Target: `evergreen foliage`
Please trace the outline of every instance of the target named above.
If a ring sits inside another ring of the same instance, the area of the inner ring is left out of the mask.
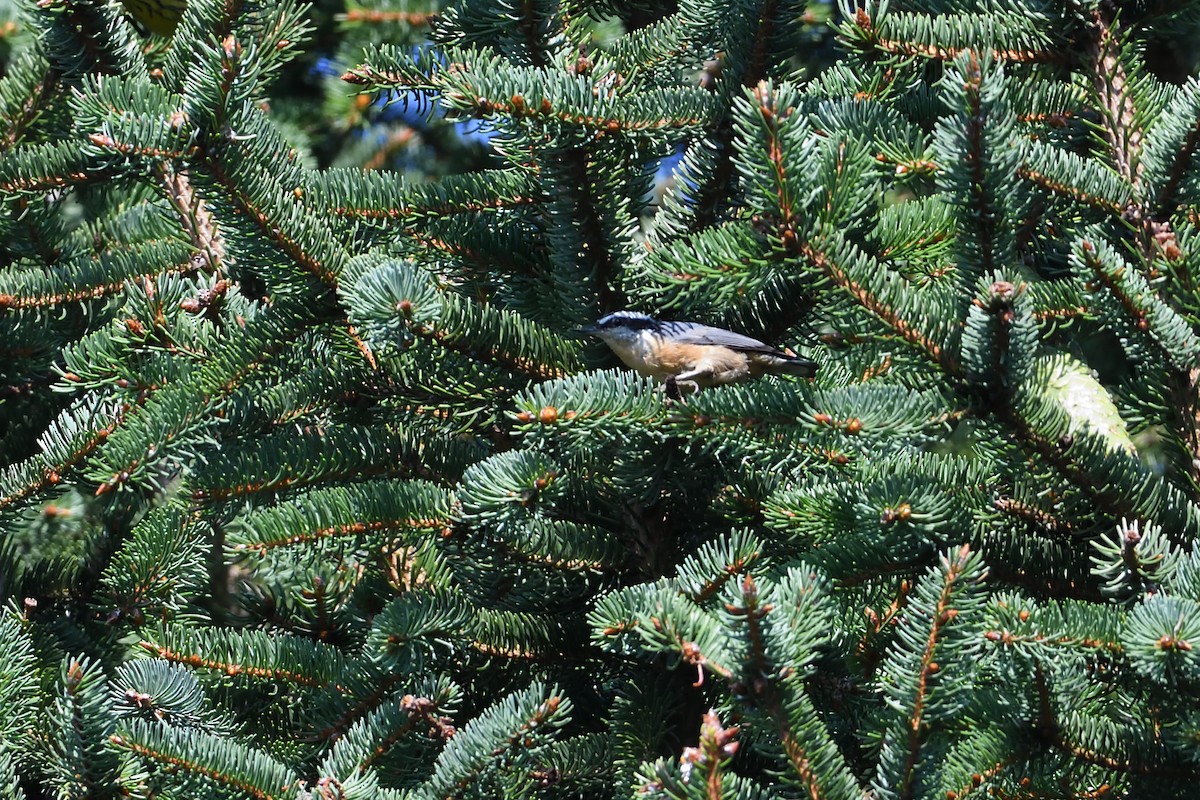
[[[153,16],[152,30],[101,0],[0,1],[0,799],[594,797],[907,799],[1192,797],[1200,772],[1200,81],[1182,49],[1200,19],[1197,3],[1006,0],[572,2],[326,3],[190,0],[179,22]],[[621,308],[733,328],[819,361],[815,380],[771,377],[674,399],[575,329]]]

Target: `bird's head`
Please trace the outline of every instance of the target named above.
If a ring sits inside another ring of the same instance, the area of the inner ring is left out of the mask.
[[[643,313],[630,311],[618,311],[601,317],[596,323],[580,327],[578,331],[583,334],[594,335],[609,343],[616,342],[631,342],[637,339],[643,332],[656,330],[660,325],[659,321]]]

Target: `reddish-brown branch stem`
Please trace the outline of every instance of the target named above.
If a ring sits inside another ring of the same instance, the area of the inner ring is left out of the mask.
[[[914,784],[917,764],[924,738],[924,710],[928,695],[929,678],[938,670],[933,658],[944,627],[954,618],[950,611],[950,600],[955,584],[960,578],[970,556],[970,549],[965,544],[947,565],[943,586],[932,616],[929,633],[920,660],[920,671],[905,746],[906,754],[898,793],[901,800],[911,800],[914,796]]]

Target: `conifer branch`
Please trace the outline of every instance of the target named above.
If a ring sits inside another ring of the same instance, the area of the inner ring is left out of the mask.
[[[1195,782],[1200,775],[1194,766],[1187,765],[1180,761],[1168,762],[1163,760],[1164,751],[1160,737],[1155,734],[1153,744],[1158,753],[1147,761],[1140,761],[1133,757],[1113,755],[1094,745],[1073,741],[1056,719],[1045,671],[1040,662],[1035,669],[1035,689],[1038,707],[1034,728],[1040,742],[1050,749],[1057,750],[1084,762],[1122,773],[1145,776],[1164,775],[1169,780],[1188,783]],[[1138,739],[1138,746],[1147,744],[1145,739]]]
[[[270,667],[206,657],[197,652],[180,651],[145,639],[137,643],[142,649],[161,659],[197,669],[204,669],[222,673],[230,677],[245,677],[268,681],[281,681],[298,685],[318,688],[330,686],[330,682],[326,679],[299,671]],[[343,687],[334,684],[330,687],[339,691],[345,691]]]
[[[1070,110],[1064,110],[1045,111],[1017,114],[1017,119],[1024,123],[1035,124],[1044,124],[1054,128],[1064,127],[1071,120],[1076,118],[1077,114]]]
[[[1108,600],[1094,582],[1083,581],[1061,574],[1034,573],[1026,567],[1010,564],[1002,557],[989,560],[989,578],[1000,584],[1020,588],[1035,597],[1072,599],[1095,603],[1104,603]]]
[[[219,231],[203,199],[197,196],[186,171],[175,169],[172,164],[162,163],[156,167],[159,180],[185,231],[206,264],[206,271],[220,276],[225,274],[226,248],[224,237]]]
[[[284,800],[285,794],[274,795],[236,777],[205,766],[197,761],[181,758],[129,740],[119,734],[114,734],[109,741],[115,746],[159,762],[169,767],[201,775],[214,781],[231,787],[259,800]]]
[[[1145,6],[927,2],[803,7],[805,0],[634,0],[468,0],[430,9],[349,9],[342,26],[292,0],[191,2],[172,37],[142,42],[117,6],[96,0],[42,0],[25,15],[33,34],[0,37],[0,423],[0,794],[216,793],[250,797],[523,795],[760,798],[782,789],[811,800],[924,800],[985,792],[1095,794],[1102,784],[1160,794],[1191,783],[1200,655],[1199,538],[1200,348],[1196,239],[1200,215],[1178,206],[1200,190],[1200,82],[1156,76],[1139,54],[1145,43],[1180,37],[1166,0]],[[718,325],[818,361],[816,377],[769,376],[670,399],[619,356],[567,332],[626,304],[653,317]],[[311,29],[321,53],[364,53],[344,82],[328,81],[331,59],[281,74]],[[54,687],[53,661],[68,665],[56,702],[30,702],[30,686]],[[541,674],[570,675],[570,689],[520,684]],[[263,692],[306,709],[281,722]],[[709,707],[697,748],[678,746]],[[1125,539],[1091,542],[1125,516]]]
[[[249,377],[258,371],[289,343],[285,331],[291,330],[291,323],[264,316],[257,318],[261,328],[246,331],[246,336],[234,346],[229,346],[230,353],[221,353],[192,383],[174,382],[159,388],[152,395],[144,393],[139,397],[137,413],[128,415],[124,425],[110,435],[109,446],[97,461],[92,473],[105,475],[96,490],[97,496],[115,491],[145,476],[148,468],[163,456],[173,442],[188,441],[188,435],[212,423],[203,412],[214,408],[219,399],[234,391]],[[161,414],[165,419],[147,416]],[[120,447],[112,446],[119,440]]]
[[[15,487],[9,488],[7,471],[0,474],[6,481],[7,494],[0,495],[0,511],[4,510],[59,485],[67,476],[103,445],[111,433],[119,428],[131,406],[125,403],[111,422],[98,428],[91,430],[86,438],[72,443],[72,448],[64,458],[54,463],[48,463],[45,458],[34,458],[25,464],[25,470],[12,471],[23,478]]]
[[[750,54],[745,61],[745,68],[741,76],[740,86],[745,87],[757,86],[767,75],[767,71],[770,60],[770,51],[769,47],[771,40],[776,34],[776,27],[779,21],[781,0],[763,0],[759,14],[759,24],[755,27],[753,40],[748,49]]]
[[[102,6],[63,0],[42,0],[39,8],[46,16],[40,22],[38,33],[45,34],[49,27],[57,37],[61,37],[70,43],[68,49],[80,57],[51,63],[51,68],[61,80],[69,80],[87,72],[109,75],[119,75],[130,70],[146,74],[145,64],[141,59],[131,62],[121,58],[133,46],[128,27],[118,28],[112,24],[113,10]],[[52,54],[60,57],[65,54],[61,51]]]
[[[1052,535],[1073,538],[1083,535],[1070,521],[1030,504],[1011,497],[1001,496],[994,500],[993,505],[997,510],[1027,522],[1039,530]]]
[[[1197,151],[1200,147],[1200,121],[1196,121],[1189,129],[1186,137],[1182,144],[1174,154],[1166,182],[1161,187],[1157,193],[1154,209],[1154,218],[1160,220],[1168,220],[1177,207],[1179,190]]]
[[[731,119],[726,115],[715,125],[707,137],[707,143],[713,150],[715,158],[710,174],[694,192],[693,216],[688,229],[693,233],[719,223],[717,214],[721,204],[728,195],[730,185],[736,176],[734,140],[735,129]],[[749,52],[737,81],[722,80],[719,90],[729,95],[742,88],[757,87],[767,76],[766,69],[770,52],[769,44],[777,23],[780,0],[764,0],[751,41],[733,43]],[[718,58],[714,69],[721,69],[721,63],[727,56]]]
[[[113,176],[92,173],[78,172],[71,174],[50,174],[39,176],[17,176],[11,179],[0,182],[0,191],[16,194],[32,194],[43,193],[65,188],[92,181],[102,181]]]
[[[23,196],[16,201],[21,207],[28,203],[27,195],[57,195],[62,190],[77,186],[98,185],[111,180],[119,175],[119,171],[109,167],[100,167],[75,144],[56,143],[15,148],[6,155],[7,163],[0,162],[0,191]],[[25,166],[34,159],[40,159],[41,163]]]
[[[1019,170],[1019,175],[1029,182],[1048,190],[1056,194],[1069,197],[1111,214],[1119,216],[1125,212],[1128,206],[1122,206],[1112,202],[1106,198],[1086,192],[1083,188],[1065,183],[1042,173],[1027,165],[1023,165]]]
[[[1031,313],[1032,318],[1040,324],[1051,324],[1063,320],[1070,321],[1086,317],[1090,312],[1085,306],[1074,306],[1072,307],[1048,308],[1035,309]]]
[[[796,241],[796,227],[799,220],[799,210],[795,203],[799,198],[792,197],[787,191],[791,182],[788,175],[790,167],[784,160],[785,146],[781,139],[781,121],[793,113],[793,109],[777,109],[777,96],[770,84],[763,82],[755,86],[752,94],[758,105],[757,112],[762,121],[765,156],[772,169],[771,179],[776,189],[776,205],[780,238],[785,246]]]
[[[241,211],[245,218],[250,220],[264,237],[273,243],[296,264],[315,277],[328,289],[337,289],[339,267],[321,261],[319,257],[305,249],[304,244],[290,233],[280,220],[274,219],[268,210],[258,207],[251,193],[245,190],[217,159],[209,157],[205,162],[216,182],[224,189],[226,198]]]
[[[557,154],[565,175],[565,181],[560,182],[560,189],[569,195],[564,201],[574,213],[580,233],[579,255],[588,266],[589,276],[597,296],[599,312],[603,314],[618,310],[624,305],[624,301],[613,285],[613,278],[619,271],[616,255],[612,251],[602,221],[598,214],[602,204],[591,193],[596,182],[591,174],[585,149],[580,148]]]
[[[933,45],[923,45],[908,41],[896,41],[879,38],[872,42],[876,48],[885,53],[909,57],[918,57],[947,62],[955,60],[964,53],[974,54],[974,48],[966,47],[962,48],[940,47]],[[1065,57],[1057,51],[1009,50],[991,50],[991,56],[998,61],[1021,63],[1062,63]]]
[[[1066,454],[1072,442],[1069,436],[1060,441],[1052,442],[1040,435],[1037,429],[1010,407],[1005,406],[992,409],[1001,422],[1016,432],[1022,446],[1041,457],[1108,514],[1113,518],[1131,515],[1131,510],[1121,505],[1119,498],[1109,491],[1102,491],[1085,468]]]
[[[451,738],[439,757],[434,773],[424,787],[423,797],[457,797],[470,787],[477,786],[497,761],[519,755],[520,751],[534,747],[556,728],[565,723],[571,702],[554,688],[548,690],[539,683],[523,691],[511,695],[492,706]]]
[[[193,732],[193,741],[189,741],[175,729],[160,725],[156,727],[140,726],[115,733],[107,739],[112,746],[158,763],[172,771],[179,770],[199,776],[242,793],[257,800],[286,800],[294,795],[293,780],[279,780],[286,774],[279,766],[264,755],[238,744],[230,743],[213,757],[204,758],[194,751],[198,739],[199,743],[211,745],[216,738]]]
[[[1018,314],[1017,303],[1026,290],[1025,285],[1015,286],[1007,281],[997,280],[972,299],[965,327],[963,351],[971,378],[979,385],[988,387],[991,394],[990,402],[1006,402],[1009,392],[1007,385],[1009,381],[1006,366],[1010,360],[1010,349],[1019,344],[1013,340],[1021,320]],[[981,342],[986,342],[982,362],[977,351]]]
[[[1121,284],[1122,275],[1110,273],[1099,257],[1095,246],[1091,242],[1085,241],[1080,245],[1084,255],[1085,265],[1090,268],[1095,278],[1119,303],[1136,328],[1140,330],[1146,330],[1150,327],[1147,314],[1134,299],[1130,297]]]
[[[567,373],[560,367],[551,364],[541,363],[525,356],[487,345],[479,346],[450,331],[426,324],[411,324],[407,327],[416,337],[429,341],[454,352],[496,363],[537,380],[551,380],[565,377]]]
[[[1116,771],[1134,775],[1161,776],[1170,780],[1192,783],[1200,779],[1200,769],[1182,764],[1140,763],[1133,759],[1112,755],[1078,742],[1073,742],[1061,729],[1056,727],[1056,735],[1048,742],[1053,748],[1084,762]]]
[[[125,156],[136,156],[156,160],[180,159],[185,155],[185,151],[181,149],[164,149],[160,147],[142,145],[118,140],[110,135],[90,133],[87,138],[90,143],[98,148],[118,153]]]
[[[998,776],[1010,767],[1020,762],[1019,757],[1015,757],[997,762],[989,767],[973,774],[969,785],[964,785],[960,789],[946,791],[946,800],[958,800],[969,797],[975,792],[986,782]]]
[[[698,232],[719,222],[718,213],[725,194],[736,173],[733,158],[734,126],[730,120],[724,119],[715,128],[708,138],[718,160],[711,172],[711,176],[697,191],[694,206],[694,216],[689,225],[688,231]]]
[[[799,781],[807,797],[816,800],[832,796],[818,776],[808,743],[797,738],[781,692],[774,679],[749,680],[748,687],[757,703],[775,725],[775,733],[794,775]],[[742,622],[746,629],[749,651],[748,675],[761,676],[772,676],[778,672],[781,665],[774,665],[769,658],[765,633],[761,623],[767,615],[776,610],[772,604],[760,604],[758,588],[751,576],[746,575],[740,586],[740,607],[727,606],[726,610]],[[796,668],[787,664],[782,670],[789,672]]]
[[[927,734],[923,720],[931,676],[939,672],[939,666],[933,658],[940,643],[943,628],[951,623],[960,612],[950,602],[970,562],[971,553],[968,545],[963,545],[952,559],[946,558],[941,590],[931,616],[929,631],[918,664],[916,690],[912,699],[907,728],[908,732],[904,747],[905,757],[901,768],[898,794],[901,800],[910,800],[914,797],[917,763]]]
[[[1015,633],[1006,629],[998,630],[984,631],[983,637],[988,641],[1005,648],[1013,648],[1031,644],[1071,648],[1084,652],[1102,651],[1108,655],[1116,657],[1124,654],[1124,647],[1118,642],[1085,637],[1074,637],[1067,635],[1054,636],[1039,633],[1029,634]]]
[[[375,749],[360,762],[359,773],[365,773],[378,760],[386,756],[393,746],[407,737],[423,725],[427,736],[437,739],[448,740],[457,732],[447,717],[439,715],[439,708],[435,701],[428,698],[406,695],[400,699],[400,707],[408,716],[408,721],[395,729],[376,744]]]
[[[756,552],[722,566],[720,575],[714,580],[706,581],[698,590],[689,592],[689,597],[694,603],[701,605],[721,591],[728,583],[732,579],[740,575],[747,575],[746,580],[752,580],[746,572],[747,566],[760,555]]]
[[[534,195],[517,195],[480,198],[447,199],[435,204],[407,205],[346,205],[330,207],[328,213],[351,219],[376,220],[384,219],[410,223],[432,218],[442,219],[457,214],[473,214],[491,211],[513,210],[535,206],[545,200]],[[420,235],[420,231],[413,231],[412,235]]]
[[[234,546],[234,551],[253,551],[264,557],[269,550],[281,547],[288,547],[342,537],[355,537],[368,533],[372,534],[390,531],[425,531],[442,530],[450,524],[449,519],[432,519],[405,518],[384,521],[374,520],[367,522],[356,522],[299,532],[282,539],[257,539],[252,543],[242,543]]]
[[[851,277],[846,269],[835,261],[832,255],[819,249],[814,243],[796,243],[796,254],[803,256],[836,284],[848,292],[853,299],[894,330],[904,340],[916,348],[951,375],[958,375],[961,368],[956,358],[903,317],[869,290]]]
[[[59,769],[65,768],[70,771],[70,786],[88,796],[103,796],[112,794],[116,768],[111,752],[93,751],[97,743],[95,734],[104,735],[112,730],[112,723],[105,715],[97,713],[97,696],[103,691],[102,672],[87,660],[68,657],[63,662],[60,678],[61,694],[52,710],[62,734],[52,742]]]
[[[1115,18],[1110,17],[1112,6],[1091,12],[1090,40],[1087,51],[1089,74],[1093,90],[1099,100],[1104,133],[1108,142],[1115,169],[1129,187],[1140,186],[1140,165],[1137,157],[1141,146],[1142,132],[1136,123],[1132,95],[1128,90],[1129,77],[1121,58],[1121,44]],[[1128,210],[1135,218],[1134,223],[1140,223],[1140,209],[1134,206]]]
[[[344,13],[344,18],[347,23],[353,23],[369,25],[380,25],[398,22],[413,28],[424,27],[429,27],[437,22],[441,18],[437,12],[393,10],[365,8],[349,8]]]
[[[43,62],[38,64],[40,68],[40,77],[35,81],[33,90],[26,95],[16,115],[4,119],[5,125],[0,125],[0,152],[9,151],[23,139],[26,129],[30,126],[44,113],[48,110],[61,90],[61,75],[56,69]]]
[[[550,53],[547,45],[557,31],[553,30],[554,24],[559,21],[556,15],[550,24],[544,26],[550,30],[543,30],[543,25],[537,14],[540,9],[539,3],[526,0],[520,4],[516,22],[516,33],[525,46],[525,53],[534,67],[545,69],[548,65]]]
[[[343,481],[366,478],[389,478],[417,476],[431,480],[435,474],[420,464],[392,464],[380,464],[374,467],[366,468],[357,464],[347,464],[345,470],[323,470],[319,476],[304,476],[282,475],[273,480],[252,481],[227,485],[204,484],[193,489],[190,494],[194,500],[206,502],[225,502],[245,497],[301,488],[330,481]],[[314,534],[313,540],[324,538]]]
[[[946,62],[957,60],[965,52],[980,52],[979,45],[966,43],[958,46],[934,42],[949,35],[957,39],[994,40],[1003,29],[1003,20],[993,16],[981,16],[973,27],[951,15],[939,15],[892,13],[873,19],[865,8],[858,8],[852,22],[844,24],[842,31],[858,48],[906,58],[921,58]],[[1069,62],[1070,58],[1061,48],[1048,48],[1026,47],[990,48],[991,59],[1002,62],[1060,64]],[[956,25],[961,26],[962,34],[955,30]]]
[[[425,231],[415,230],[406,234],[407,238],[426,248],[433,254],[444,254],[460,260],[470,265],[484,274],[494,266],[494,258],[493,254],[483,249],[472,247],[469,243],[447,237],[431,235]],[[525,270],[526,274],[532,274],[529,270]]]
[[[546,665],[559,664],[570,660],[581,661],[585,659],[577,657],[572,660],[567,654],[556,650],[544,650],[527,647],[514,646],[510,644],[500,644],[478,640],[472,640],[467,643],[475,651],[489,658],[496,658],[514,662],[537,663]]]
[[[407,674],[387,673],[375,678],[371,685],[371,692],[349,695],[356,700],[327,725],[316,731],[315,738],[321,740],[337,741],[358,721],[366,717],[371,711],[385,701],[396,686],[410,678]]]
[[[152,275],[185,274],[195,271],[195,266],[190,259],[176,262],[164,268],[162,264],[179,255],[178,248],[149,242],[147,246],[108,251],[94,256],[85,256],[44,271],[45,281],[24,281],[16,287],[8,287],[11,291],[0,291],[0,315],[7,310],[24,310],[45,309],[78,302],[101,299],[115,295],[124,289],[128,281],[136,277],[148,278]],[[131,273],[130,264],[136,261],[144,269],[147,265],[143,262],[156,262],[149,265],[155,272],[139,276]],[[1,280],[0,288],[5,288]]]
[[[28,245],[45,264],[52,265],[58,262],[62,254],[60,249],[50,242],[42,230],[27,217],[35,206],[29,197],[21,196],[14,202],[16,218],[23,229],[23,233]]]
[[[901,614],[908,605],[914,585],[913,580],[907,578],[900,580],[895,595],[882,615],[869,606],[864,610],[867,622],[867,628],[856,648],[856,653],[864,662],[863,677],[872,681],[885,654],[884,647],[889,643],[884,631],[896,625]]]
[[[875,565],[870,569],[845,574],[836,578],[836,585],[840,588],[852,588],[870,583],[880,578],[896,576],[912,577],[918,574],[928,566],[928,558],[923,555],[919,557],[904,561],[895,561],[881,568]]]

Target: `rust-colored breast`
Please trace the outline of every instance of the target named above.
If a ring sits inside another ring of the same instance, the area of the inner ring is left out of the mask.
[[[709,348],[692,345],[683,345],[664,343],[654,349],[652,360],[656,371],[661,372],[664,377],[685,373],[693,370],[704,360]]]

